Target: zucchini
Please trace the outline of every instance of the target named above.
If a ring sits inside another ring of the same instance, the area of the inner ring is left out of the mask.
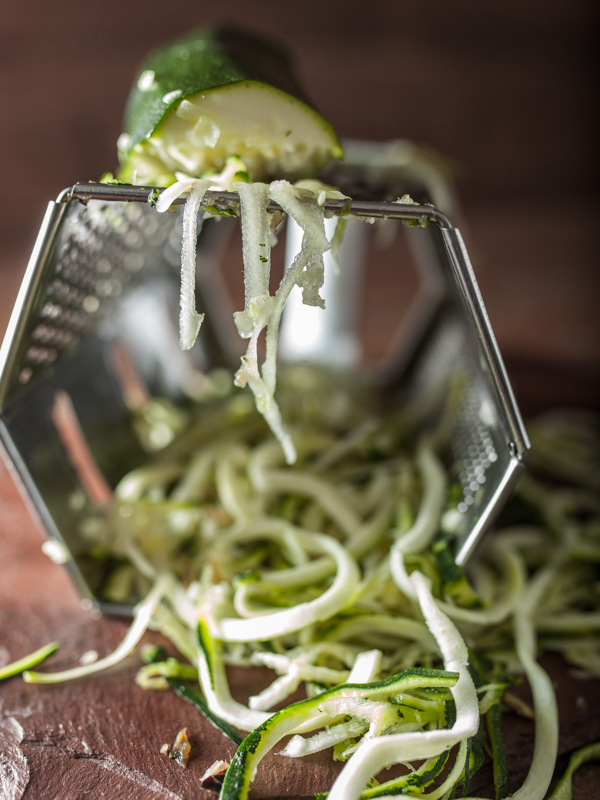
[[[277,742],[300,726],[304,731],[334,723],[337,713],[341,719],[346,716],[347,710],[336,710],[337,702],[347,697],[358,701],[375,701],[391,703],[401,714],[415,705],[422,705],[426,702],[406,693],[422,688],[437,687],[449,688],[454,685],[459,677],[457,673],[437,670],[414,668],[386,679],[365,684],[343,684],[316,696],[293,704],[274,714],[245,738],[234,756],[225,777],[220,796],[222,800],[245,800],[248,796],[249,786],[260,761]],[[440,717],[445,713],[444,701],[439,699],[439,711]]]
[[[237,155],[243,160],[253,179],[258,181],[282,178],[293,181],[316,175],[327,162],[342,156],[341,146],[331,125],[311,106],[296,79],[287,56],[271,44],[231,29],[211,29],[197,32],[151,52],[136,79],[126,109],[124,131],[119,138],[120,181],[157,186],[169,186],[181,175],[197,178],[222,171],[228,156]]]
[[[377,786],[370,787],[364,790],[361,795],[361,800],[370,800],[380,797],[388,797],[392,795],[408,795],[414,793],[415,796],[420,796],[424,789],[430,786],[437,777],[441,774],[449,760],[450,751],[448,749],[436,757],[426,760],[419,768],[412,772],[387,781]]]
[[[0,670],[0,681],[21,673],[40,663],[57,650],[61,645],[57,642],[53,642],[20,659],[4,666]]]
[[[146,666],[142,668],[136,679],[137,683],[145,688],[152,688],[149,680],[140,680],[140,672],[146,676],[160,676],[164,682],[164,687],[156,685],[158,689],[169,687],[179,696],[198,709],[203,716],[217,729],[239,746],[243,738],[236,729],[211,711],[202,693],[197,687],[182,679],[191,674],[192,679],[196,677],[196,668],[181,663],[173,658],[169,658],[165,649],[158,645],[148,645],[142,648],[141,656]]]

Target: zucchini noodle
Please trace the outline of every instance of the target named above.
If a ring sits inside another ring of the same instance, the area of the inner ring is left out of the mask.
[[[248,175],[242,161],[236,157],[228,157],[223,172],[204,179],[181,178],[162,192],[156,203],[156,210],[161,213],[167,211],[178,197],[189,192],[184,208],[181,262],[180,325],[180,343],[182,350],[189,350],[194,345],[204,318],[195,308],[195,290],[197,218],[204,196],[209,189],[229,189],[239,193],[242,225],[245,296],[244,310],[233,314],[240,337],[250,340],[241,365],[235,375],[235,384],[239,387],[249,386],[255,398],[257,409],[264,417],[282,448],[287,464],[295,463],[297,456],[295,445],[284,422],[275,396],[277,364],[277,345],[282,314],[292,289],[297,285],[302,287],[302,303],[325,309],[325,304],[319,293],[324,281],[323,254],[332,248],[325,234],[323,202],[327,196],[344,197],[338,191],[326,189],[317,181],[308,181],[313,188],[296,188],[284,179],[269,184],[247,183]],[[300,252],[284,275],[274,296],[270,296],[271,246],[276,237],[272,231],[272,218],[266,210],[271,199],[276,201],[287,214],[296,221],[304,233]],[[258,339],[266,328],[266,357],[261,369],[258,356]],[[244,182],[235,179],[244,176]]]
[[[91,664],[84,665],[60,672],[54,673],[42,673],[31,671],[23,672],[23,679],[28,683],[53,684],[85,677],[115,665],[132,652],[148,628],[154,612],[162,597],[167,593],[172,582],[171,576],[162,576],[157,581],[145,599],[134,610],[134,620],[122,641],[112,654]]]
[[[212,606],[208,608],[206,618],[214,636],[224,641],[234,641],[241,642],[271,639],[295,632],[306,626],[329,618],[343,609],[351,597],[359,577],[358,567],[346,549],[333,538],[322,534],[297,531],[297,537],[308,553],[325,552],[333,558],[337,566],[337,573],[330,587],[318,598],[310,602],[298,604],[289,609],[245,616],[239,619],[233,618],[216,618],[212,612]],[[256,527],[226,536],[224,542],[231,544],[262,538],[282,538],[281,522],[264,520],[257,523]],[[252,582],[252,590],[258,592],[265,586],[269,589],[269,585],[258,580]],[[240,592],[239,587],[235,594]]]

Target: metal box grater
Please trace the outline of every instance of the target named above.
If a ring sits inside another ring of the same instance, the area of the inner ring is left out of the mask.
[[[0,436],[25,493],[47,535],[67,545],[73,557],[67,565],[83,598],[96,604],[97,568],[87,555],[79,531],[88,509],[72,505],[78,482],[49,415],[55,391],[65,389],[71,398],[92,451],[112,486],[143,457],[133,434],[109,352],[115,339],[124,343],[152,392],[176,396],[190,356],[178,350],[177,315],[181,237],[181,203],[175,213],[158,214],[148,202],[158,191],[150,187],[78,183],[49,205],[0,352]],[[387,200],[352,200],[351,213],[357,217],[399,219],[412,226],[405,231],[425,286],[404,347],[386,367],[386,379],[405,400],[440,387],[447,389],[452,378],[460,373],[463,389],[452,421],[445,460],[462,485],[462,525],[456,552],[457,563],[464,563],[506,499],[520,473],[529,443],[461,235],[445,216],[431,206],[386,201],[407,187],[417,197],[423,189],[405,169],[380,170],[376,176],[361,163],[359,146],[359,156],[333,166],[328,177],[348,193],[377,194]],[[219,298],[216,225],[204,224],[198,247],[198,308],[207,308],[207,318],[191,356],[201,368],[236,364],[220,321],[223,305]],[[212,192],[209,203],[239,212],[237,195]],[[325,201],[326,210],[334,215],[348,208],[344,201]],[[103,610],[128,614],[128,608],[100,603]],[[366,145],[377,153],[380,145]]]

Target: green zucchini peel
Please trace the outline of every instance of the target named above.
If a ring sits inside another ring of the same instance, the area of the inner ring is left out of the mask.
[[[400,698],[408,699],[411,690],[428,687],[443,687],[448,689],[456,684],[459,674],[439,670],[414,668],[383,680],[365,684],[343,684],[314,697],[295,703],[276,713],[246,737],[233,758],[225,777],[221,793],[221,800],[245,800],[248,796],[250,783],[260,761],[276,743],[302,724],[304,730],[333,723],[347,714],[335,713],[336,700],[351,699],[360,703],[379,701],[394,703]],[[443,718],[445,708],[443,701],[439,700],[439,719]],[[332,706],[330,714],[327,710],[328,704]],[[399,708],[404,704],[400,701]]]

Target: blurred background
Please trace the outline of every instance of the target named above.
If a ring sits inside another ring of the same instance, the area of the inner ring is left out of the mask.
[[[551,402],[600,404],[600,273],[598,261],[597,131],[593,119],[595,90],[592,54],[596,5],[588,0],[506,0],[494,4],[471,0],[411,2],[304,0],[303,4],[232,0],[220,7],[198,0],[104,0],[100,2],[23,0],[19,4],[3,3],[0,12],[0,151],[3,155],[4,189],[0,219],[0,334],[4,331],[47,202],[76,181],[95,180],[116,166],[116,142],[129,89],[141,61],[151,47],[210,22],[231,23],[280,42],[291,52],[309,96],[342,136],[382,141],[403,137],[436,150],[453,161],[475,266],[488,310],[518,395],[532,408]]]

